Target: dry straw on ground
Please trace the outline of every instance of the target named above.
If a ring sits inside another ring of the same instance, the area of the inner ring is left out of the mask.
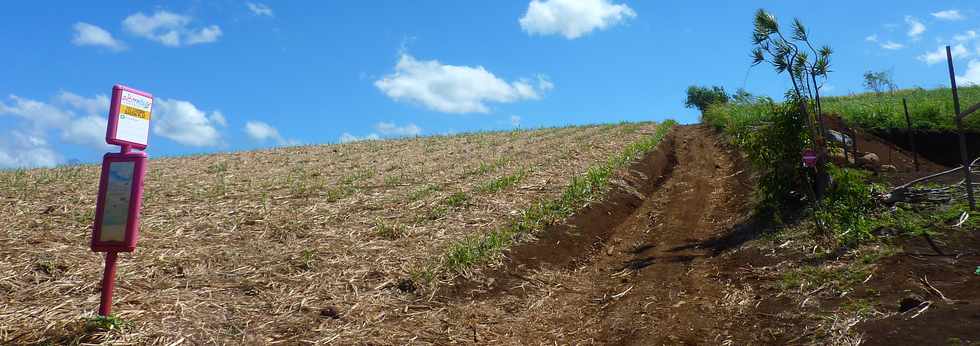
[[[83,322],[97,309],[102,257],[87,250],[99,169],[92,165],[33,170],[0,172],[0,305],[0,341],[12,343],[54,343],[103,342],[165,345],[184,344],[429,343],[438,342],[446,313],[429,301],[431,288],[423,287],[419,276],[455,242],[502,226],[534,201],[557,196],[573,177],[654,132],[656,124],[643,123],[487,133],[287,148],[250,152],[150,160],[147,179],[139,250],[120,256],[114,313],[125,321],[120,330],[97,332]]]

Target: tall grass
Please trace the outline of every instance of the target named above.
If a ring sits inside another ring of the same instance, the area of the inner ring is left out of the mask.
[[[955,129],[954,116],[954,109],[951,91],[948,87],[928,90],[919,88],[898,90],[890,93],[864,93],[847,96],[829,97],[823,99],[823,108],[826,113],[841,115],[846,120],[864,128],[875,129],[900,128],[906,127],[902,99],[907,99],[912,126],[917,129],[947,130]],[[980,86],[958,88],[961,111],[980,101]],[[965,126],[972,130],[980,130],[980,114],[975,114],[965,119]]]
[[[902,101],[903,97],[907,100],[913,128],[927,130],[948,130],[955,129],[953,103],[950,88],[941,88],[928,90],[919,88],[898,90],[888,93],[864,93],[845,96],[825,97],[821,99],[824,113],[838,115],[853,125],[868,129],[906,128],[906,124]],[[720,128],[743,128],[752,124],[768,120],[772,105],[764,101],[745,104],[729,104],[713,105],[704,113],[702,121]],[[962,111],[980,101],[980,86],[958,88]],[[964,123],[967,129],[980,132],[980,112],[966,118]]]

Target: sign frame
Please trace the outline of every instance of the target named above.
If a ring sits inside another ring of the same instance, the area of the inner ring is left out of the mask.
[[[146,169],[147,154],[143,152],[130,152],[126,153],[108,153],[103,156],[102,171],[100,179],[95,218],[90,245],[93,252],[131,252],[135,250],[139,235],[140,215],[144,177]],[[101,241],[102,228],[108,190],[110,168],[113,163],[124,163],[133,162],[133,169],[129,194],[129,203],[126,210],[127,216],[123,241]]]
[[[147,142],[148,142],[150,117],[152,113],[153,98],[152,94],[122,85],[113,85],[107,129],[105,140],[107,144],[122,146],[126,146],[141,150],[147,149],[148,143],[140,143],[118,138],[118,130],[122,96],[123,92],[127,92],[148,98],[150,99],[150,108],[147,112]]]
[[[803,161],[803,167],[809,168],[816,167],[818,159],[818,155],[814,150],[810,149],[805,149],[801,154]]]

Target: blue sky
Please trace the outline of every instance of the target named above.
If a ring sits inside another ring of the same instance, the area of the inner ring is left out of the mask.
[[[285,2],[285,1],[62,2],[53,6],[14,1],[3,5],[0,35],[0,168],[50,166],[73,161],[96,162],[109,147],[102,142],[111,85],[119,83],[153,93],[156,99],[148,153],[154,157],[379,138],[487,130],[674,118],[683,122],[697,122],[697,111],[683,108],[684,92],[689,84],[720,85],[731,91],[743,87],[754,93],[779,97],[790,84],[765,66],[750,68],[750,36],[753,11],[764,7],[786,24],[797,16],[810,28],[812,40],[835,48],[825,94],[859,93],[864,70],[891,70],[899,87],[949,85],[941,55],[932,54],[946,44],[954,46],[961,79],[980,82],[980,5],[974,1],[798,2],[775,1],[699,3],[609,0],[410,1]]]

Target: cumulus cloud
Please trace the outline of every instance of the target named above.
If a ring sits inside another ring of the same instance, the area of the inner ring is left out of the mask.
[[[212,122],[218,125],[223,127],[227,127],[227,121],[225,117],[221,112],[216,110],[212,112],[209,118]]]
[[[16,95],[9,95],[10,104],[0,101],[0,115],[11,115],[19,117],[31,124],[37,129],[46,128],[60,128],[69,122],[72,117],[72,113],[66,110],[48,103],[43,102],[20,97]]]
[[[403,126],[398,126],[392,122],[380,122],[375,125],[376,131],[385,136],[403,137],[406,136],[417,136],[421,134],[422,130],[420,127],[412,123],[407,124]]]
[[[105,143],[105,139],[107,124],[106,116],[85,116],[79,118],[73,119],[68,127],[63,130],[61,137],[66,142],[83,145],[95,148],[106,149],[112,147]]]
[[[977,33],[973,30],[969,30],[961,34],[957,34],[953,36],[954,41],[958,42],[962,42],[971,41],[977,38]]]
[[[209,43],[217,41],[222,34],[221,29],[216,25],[211,25],[200,29],[196,31],[189,31],[187,32],[185,41],[187,45],[191,45],[205,43]]]
[[[904,45],[893,41],[887,41],[887,42],[880,44],[880,47],[887,50],[896,50],[901,49],[905,47]]]
[[[168,99],[155,99],[153,109],[154,134],[170,139],[183,145],[198,147],[213,147],[221,144],[221,135],[215,127],[214,115],[208,117],[206,113],[187,101]]]
[[[404,101],[421,104],[430,109],[446,113],[489,113],[488,102],[508,103],[523,100],[538,100],[544,92],[553,88],[553,84],[542,76],[538,76],[536,82],[529,79],[522,79],[512,82],[508,82],[499,78],[481,66],[472,67],[466,66],[445,65],[436,60],[420,61],[407,54],[402,54],[395,68],[395,72],[375,82],[375,86],[390,98],[396,101]]]
[[[99,46],[107,48],[113,51],[123,51],[126,47],[122,42],[116,39],[107,31],[95,25],[82,22],[78,22],[73,25],[74,35],[72,39],[72,43],[78,46]]]
[[[865,41],[874,43],[878,42],[878,39],[877,34],[873,34],[866,37],[865,36]]]
[[[147,16],[142,12],[138,12],[125,18],[122,23],[125,30],[134,35],[156,41],[166,46],[175,47],[214,42],[222,35],[221,29],[216,25],[212,25],[201,28],[194,28],[188,27],[192,20],[189,16],[178,14],[163,10],[159,10],[151,16]]]
[[[105,125],[103,124],[100,132],[96,134],[85,133],[91,126],[82,123],[84,118],[76,118],[77,113],[88,114],[95,110],[92,105],[98,103],[99,97],[86,98],[70,93],[62,92],[52,103],[44,102],[12,95],[8,96],[9,102],[0,101],[0,116],[13,116],[22,120],[22,124],[19,128],[0,133],[0,168],[20,168],[51,167],[57,165],[61,160],[61,156],[51,148],[46,137],[50,131],[60,131],[63,139],[73,142],[104,148]],[[102,140],[101,144],[97,143],[98,138]]]
[[[909,28],[907,32],[907,35],[914,40],[918,40],[926,30],[926,28],[924,24],[916,18],[911,16],[905,16],[905,21]]]
[[[246,5],[251,12],[255,15],[260,16],[269,16],[269,17],[273,16],[272,10],[269,6],[259,3],[247,2]]]
[[[966,18],[958,10],[954,9],[949,10],[945,10],[931,13],[932,16],[940,20],[953,21],[958,21]]]
[[[927,52],[917,58],[929,65],[932,65],[947,60],[945,46],[939,46],[935,51]],[[962,43],[951,47],[951,54],[954,59],[964,58],[970,56],[970,53]]]
[[[71,143],[85,145],[93,148],[104,149],[109,146],[105,143],[106,120],[105,115],[108,111],[110,101],[106,95],[97,95],[93,97],[84,97],[70,92],[62,91],[54,98],[54,102],[50,103],[23,98],[15,95],[10,95],[11,104],[0,103],[0,115],[6,114],[20,117],[28,122],[31,126],[34,138],[44,138],[44,133],[48,130],[55,130],[60,131],[62,140]]]
[[[972,59],[968,64],[967,69],[964,75],[956,77],[958,84],[963,85],[980,85],[980,60],[976,59]]]
[[[66,91],[61,91],[56,98],[59,101],[69,106],[84,112],[84,115],[97,115],[107,113],[109,108],[110,100],[108,96],[103,94],[88,98]]]
[[[339,139],[340,143],[349,143],[358,141],[371,140],[379,140],[380,136],[373,133],[362,137],[358,137],[346,132],[344,132]]]
[[[625,4],[615,4],[608,0],[532,0],[529,4],[526,13],[519,20],[520,25],[525,32],[532,35],[554,35],[559,34],[568,39],[576,39],[595,30],[603,30],[636,17],[636,12]]]
[[[57,165],[61,160],[60,156],[54,151],[49,146],[43,135],[31,134],[15,130],[4,133],[0,138],[0,168],[21,168],[52,167]]]
[[[373,132],[363,136],[358,136],[345,132],[340,137],[340,143],[346,143],[365,140],[379,140],[384,138],[412,137],[421,135],[423,130],[415,124],[411,123],[401,126],[399,126],[393,122],[386,122],[382,121],[375,124],[374,127],[375,132]]]
[[[281,135],[277,129],[267,123],[259,121],[248,121],[245,125],[244,130],[247,135],[254,140],[262,142],[271,140],[280,145],[295,145],[299,143],[298,140],[286,139]]]

